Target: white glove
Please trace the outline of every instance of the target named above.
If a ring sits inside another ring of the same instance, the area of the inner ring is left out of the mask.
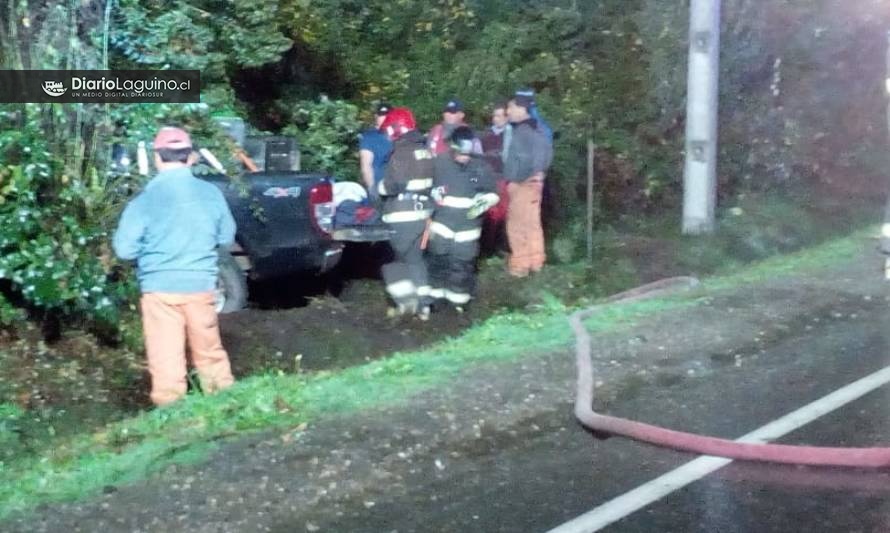
[[[477,218],[497,204],[500,200],[499,196],[495,193],[487,193],[485,194],[477,194],[474,198],[474,202],[467,213],[467,219],[473,219]]]
[[[443,199],[446,195],[445,187],[440,186],[432,189],[430,195],[436,204],[441,204]]]

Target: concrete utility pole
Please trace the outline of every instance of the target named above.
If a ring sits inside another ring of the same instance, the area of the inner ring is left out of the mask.
[[[684,234],[712,233],[715,225],[718,100],[719,78],[720,0],[690,0],[689,51],[688,60],[686,129],[683,214],[682,229]]]
[[[887,121],[888,129],[887,127],[888,138],[890,138],[890,30],[887,33],[886,65],[886,73],[885,86],[886,94],[888,98],[887,117]]]
[[[887,34],[886,62],[885,87],[886,95],[888,99],[887,108],[887,128],[888,140],[890,140],[890,30]],[[890,238],[890,225],[886,219],[882,225],[881,235],[885,238]],[[890,256],[885,257],[885,279],[890,280]]]

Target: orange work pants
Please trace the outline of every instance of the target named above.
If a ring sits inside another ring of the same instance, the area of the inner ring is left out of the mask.
[[[186,343],[204,391],[210,393],[230,386],[234,381],[227,352],[222,347],[213,292],[199,293],[144,293],[141,300],[144,337],[149,371],[151,378],[151,400],[156,405],[164,405],[182,398],[187,390],[187,372]]]
[[[519,277],[527,276],[531,272],[537,272],[542,268],[546,260],[544,237],[541,222],[541,204],[543,188],[543,179],[532,178],[523,182],[513,182],[508,185],[509,201],[506,224],[506,229],[511,252],[508,262],[508,270],[511,275]]]

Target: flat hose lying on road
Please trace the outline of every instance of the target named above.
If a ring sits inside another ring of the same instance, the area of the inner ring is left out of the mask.
[[[577,384],[575,406],[575,414],[581,424],[596,434],[624,436],[635,440],[685,452],[743,460],[804,465],[859,467],[877,468],[890,466],[890,448],[847,448],[767,444],[741,442],[667,429],[657,426],[598,413],[593,410],[594,379],[589,334],[583,324],[584,320],[610,304],[630,302],[654,297],[683,288],[690,288],[698,285],[698,280],[690,277],[676,277],[658,281],[612,296],[606,303],[587,308],[571,315],[569,321],[576,337]]]

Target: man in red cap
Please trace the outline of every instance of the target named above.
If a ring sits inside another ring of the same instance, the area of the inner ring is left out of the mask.
[[[234,241],[235,223],[221,191],[209,183],[194,177],[190,168],[196,160],[189,134],[180,128],[166,127],[160,129],[154,140],[154,160],[158,173],[125,208],[113,239],[114,250],[121,259],[137,261],[137,273],[142,294],[141,306],[146,352],[152,385],[150,399],[158,406],[174,402],[186,394],[187,361],[185,350],[187,344],[204,392],[213,392],[230,386],[234,382],[228,356],[221,343],[215,306],[215,289],[217,282],[218,248],[228,248]]]

